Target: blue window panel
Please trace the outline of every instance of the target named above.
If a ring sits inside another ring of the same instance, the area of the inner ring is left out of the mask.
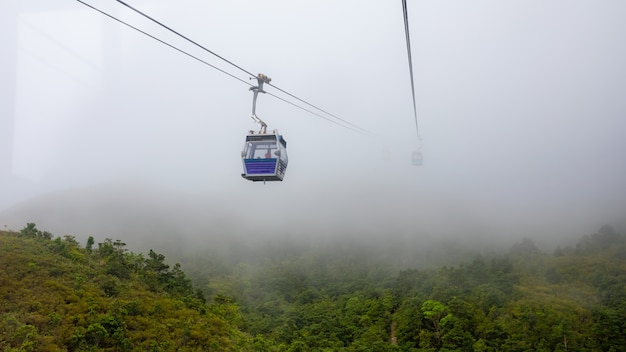
[[[275,158],[270,158],[268,159],[245,159],[246,172],[248,175],[263,174],[275,174],[277,159]]]

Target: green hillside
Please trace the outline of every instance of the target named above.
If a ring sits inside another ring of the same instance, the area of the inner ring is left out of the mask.
[[[626,351],[626,236],[618,234],[609,226],[604,226],[598,233],[583,237],[575,247],[558,248],[552,253],[542,253],[530,239],[523,239],[504,253],[489,255],[477,255],[463,264],[432,269],[398,269],[377,257],[375,248],[367,250],[356,243],[321,247],[273,249],[274,255],[254,265],[241,261],[230,270],[214,275],[207,284],[211,292],[232,295],[241,305],[246,323],[246,331],[255,336],[263,336],[268,344],[266,351],[559,351]]]
[[[91,239],[83,249],[71,236],[58,238],[29,224],[18,233],[0,232],[0,351],[264,351],[268,352],[329,351],[626,351],[626,237],[606,225],[595,234],[583,237],[575,247],[558,248],[552,253],[542,253],[529,238],[520,241],[503,254],[475,255],[463,264],[432,269],[397,268],[394,263],[375,256],[377,248],[367,248],[349,243],[321,246],[276,244],[237,256],[220,257],[217,249],[200,257],[190,256],[185,263],[198,290],[178,265],[168,266],[163,255],[150,251],[146,256],[126,251],[122,242],[108,239],[95,245]]]
[[[34,224],[29,224],[18,233],[0,232],[0,350],[5,351],[246,351],[247,340],[237,327],[241,320],[238,307],[226,298],[207,304],[202,293],[195,290],[178,265],[171,268],[164,263],[165,256],[151,251],[147,256],[128,252],[121,241],[107,240],[96,245],[90,241],[84,249],[70,236],[53,238],[50,233],[37,230]]]

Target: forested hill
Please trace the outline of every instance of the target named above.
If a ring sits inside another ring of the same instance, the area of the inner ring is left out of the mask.
[[[626,237],[606,225],[595,234],[583,237],[575,247],[558,248],[552,253],[542,253],[530,239],[523,239],[504,253],[478,256],[464,264],[424,270],[400,269],[376,260],[361,249],[304,247],[286,254],[276,247],[269,257],[251,264],[244,259],[227,263],[208,254],[205,262],[191,258],[184,265],[192,268],[194,283],[203,290],[196,290],[178,265],[168,266],[163,255],[150,251],[147,256],[126,251],[121,241],[106,240],[96,245],[91,238],[83,248],[70,236],[58,238],[29,224],[19,232],[0,232],[0,351],[258,351],[265,352],[317,351],[626,351]]]
[[[121,241],[107,240],[96,245],[91,237],[85,249],[71,236],[53,238],[50,233],[38,230],[34,224],[29,224],[19,232],[0,232],[0,351],[246,351],[247,340],[237,327],[241,320],[237,306],[225,297],[207,305],[203,292],[195,290],[178,265],[171,268],[164,263],[165,257],[152,251],[147,256],[128,252]]]

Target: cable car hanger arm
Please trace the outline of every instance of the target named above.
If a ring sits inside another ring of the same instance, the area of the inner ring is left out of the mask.
[[[250,87],[249,90],[252,90],[254,94],[253,96],[252,115],[251,117],[253,120],[261,125],[261,129],[259,131],[260,134],[265,134],[266,132],[267,124],[259,118],[256,114],[256,103],[259,92],[266,93],[263,89],[263,83],[271,83],[271,78],[261,73],[260,72],[256,78],[259,85]],[[252,79],[254,78],[249,78]]]

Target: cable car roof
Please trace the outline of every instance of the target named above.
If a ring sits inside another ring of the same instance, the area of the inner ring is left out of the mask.
[[[274,134],[248,134],[246,137],[246,141],[276,141],[278,137],[278,139],[282,145],[286,148],[286,141],[283,137],[282,135]]]

